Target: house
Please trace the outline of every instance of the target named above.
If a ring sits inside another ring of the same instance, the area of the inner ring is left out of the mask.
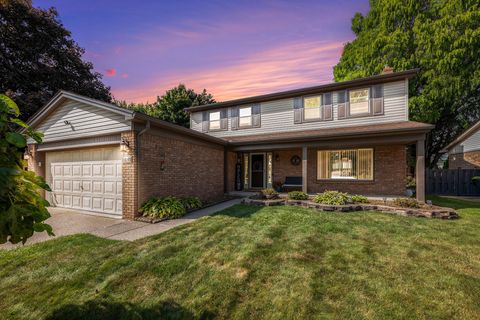
[[[280,184],[291,184],[308,193],[320,192],[328,189],[366,195],[389,196],[401,196],[405,194],[406,159],[406,145],[417,145],[417,199],[424,202],[424,151],[425,135],[433,126],[408,120],[408,81],[415,75],[416,69],[402,72],[392,72],[361,79],[252,97],[189,108],[191,129],[181,127],[135,112],[62,90],[28,122],[33,128],[44,133],[44,142],[38,145],[30,139],[26,155],[30,169],[45,177],[53,190],[44,195],[52,205],[132,218],[137,214],[139,206],[152,195],[197,196],[206,201],[221,199],[226,192],[245,190],[258,190]]]
[[[443,151],[448,153],[448,164],[450,169],[473,169],[480,168],[480,121],[479,121],[460,135],[446,147]]]

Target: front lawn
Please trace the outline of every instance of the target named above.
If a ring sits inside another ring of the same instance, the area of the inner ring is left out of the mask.
[[[461,218],[455,221],[401,217],[387,214],[359,212],[351,213],[326,213],[295,207],[256,207],[237,205],[213,217],[208,217],[159,235],[135,242],[117,242],[86,235],[70,236],[11,251],[0,251],[0,319],[170,319],[210,318],[239,319],[304,319],[309,318],[364,319],[480,319],[480,204],[434,198],[434,204],[458,207]]]

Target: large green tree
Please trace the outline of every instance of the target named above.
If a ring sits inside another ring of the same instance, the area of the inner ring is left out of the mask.
[[[410,119],[434,124],[435,127],[427,139],[427,164],[433,167],[440,155],[440,151],[464,129],[480,118],[480,5],[478,0],[414,0],[410,1],[398,0],[370,0],[370,12],[364,16],[358,12],[352,19],[352,29],[356,36],[355,40],[345,45],[340,61],[334,68],[335,81],[340,81],[379,74],[386,64],[398,71],[419,68],[418,76],[409,83],[410,98],[409,102]]]
[[[189,115],[183,110],[188,107],[189,107],[215,103],[213,96],[204,89],[201,93],[196,93],[193,89],[189,89],[183,84],[179,84],[179,85],[167,91],[164,95],[157,97],[157,101],[151,104],[143,104],[127,103],[124,101],[114,101],[120,106],[132,110],[142,112],[154,117],[176,124],[187,127],[189,127]]]
[[[94,71],[91,63],[82,61],[82,56],[84,52],[71,37],[70,31],[66,30],[58,18],[57,11],[53,8],[46,10],[33,7],[30,1],[22,0],[0,0],[0,92],[7,92],[9,96],[15,100],[21,109],[21,116],[24,120],[29,117],[40,108],[60,89],[68,90],[107,102],[111,100],[110,89],[102,83],[100,74]]]

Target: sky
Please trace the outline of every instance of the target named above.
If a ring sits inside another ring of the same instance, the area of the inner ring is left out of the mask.
[[[354,39],[354,35],[350,28],[353,15],[357,12],[366,13],[369,7],[368,0],[266,1],[213,1],[175,0],[169,1],[79,0],[35,0],[34,6],[46,8],[54,6],[58,10],[60,20],[71,33],[74,40],[85,49],[84,60],[92,62],[95,70],[103,75],[103,82],[110,87],[113,95],[116,99],[132,102],[152,102],[167,90],[181,83],[198,92],[206,88],[218,102],[244,97],[328,83],[333,81],[333,66],[339,61],[344,43]]]

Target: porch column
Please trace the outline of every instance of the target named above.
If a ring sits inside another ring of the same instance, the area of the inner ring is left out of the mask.
[[[302,191],[305,193],[307,193],[307,148],[308,147],[304,146],[302,148]]]
[[[425,201],[425,140],[418,140],[416,144],[416,197],[417,201],[424,203]]]

